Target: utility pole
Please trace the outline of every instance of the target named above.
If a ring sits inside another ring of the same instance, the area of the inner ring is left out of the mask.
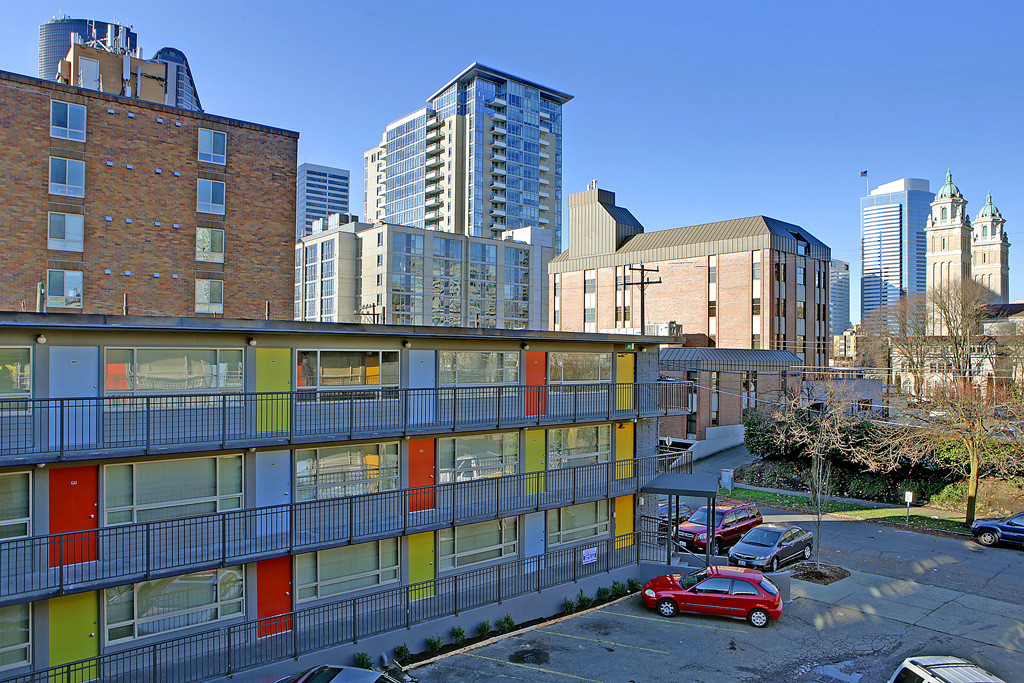
[[[647,279],[647,273],[651,273],[660,272],[658,267],[647,268],[641,263],[639,267],[630,265],[628,270],[641,273],[639,281],[629,280],[624,282],[624,286],[638,286],[640,291],[640,335],[645,334],[645,294],[646,288],[650,285],[663,283],[660,277],[656,280],[651,280]]]

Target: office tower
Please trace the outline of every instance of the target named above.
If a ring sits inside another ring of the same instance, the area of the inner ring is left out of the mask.
[[[4,110],[8,146],[0,195],[0,225],[19,228],[0,230],[0,310],[35,310],[40,303],[48,310],[75,313],[123,313],[125,304],[130,312],[180,316],[225,315],[237,318],[265,317],[291,318],[293,293],[294,187],[298,133],[268,126],[229,119],[0,71],[0,109]],[[46,295],[38,302],[40,282]]]
[[[172,47],[164,47],[157,51],[151,61],[159,62],[166,65],[166,93],[165,104],[176,107],[196,111],[203,111],[194,80],[186,57],[182,51]]]
[[[672,462],[657,455],[659,418],[685,414],[691,389],[684,383],[660,383],[657,339],[626,337],[508,331],[488,336],[472,330],[266,321],[19,313],[0,313],[0,602],[2,677],[12,681],[196,681],[231,676],[260,677],[253,669],[303,655],[349,663],[355,651],[391,652],[399,645],[513,613],[518,623],[548,617],[565,597],[640,575],[639,563],[660,550],[640,521],[657,497],[642,490]]]
[[[39,26],[38,57],[37,77],[47,80],[55,80],[59,64],[66,56],[72,45],[72,33],[78,34],[83,42],[90,43],[94,41],[114,46],[120,38],[123,49],[129,52],[135,52],[138,47],[138,36],[130,27],[87,19],[73,19],[69,17],[54,17],[48,23]]]
[[[829,310],[830,335],[840,335],[851,327],[850,312],[850,268],[849,263],[834,258],[831,263],[830,275]]]
[[[644,309],[644,331],[650,333],[675,324],[687,335],[705,335],[709,346],[793,351],[806,365],[826,366],[831,339],[828,328],[828,295],[830,248],[801,227],[762,215],[647,233],[627,209],[615,205],[615,195],[592,184],[586,191],[569,196],[568,248],[549,262],[552,330],[641,332],[641,305]],[[645,279],[661,279],[643,290],[636,284]],[[660,269],[655,273],[635,271],[640,266]]]
[[[365,219],[457,233],[477,237],[497,237],[504,230],[535,226],[551,230],[558,250],[561,238],[561,194],[562,106],[573,96],[474,62],[428,99],[428,106],[388,125],[379,145],[365,153]]]
[[[313,222],[318,219],[326,219],[332,214],[349,214],[350,174],[349,170],[307,163],[299,165],[297,175],[296,216],[296,240],[311,234]]]
[[[934,195],[929,189],[929,181],[922,179],[904,178],[877,187],[861,200],[861,319],[866,319],[875,309],[895,303],[901,295],[922,292],[926,289],[926,250],[924,230]]]
[[[329,322],[375,322],[399,324],[516,329],[545,329],[547,320],[546,265],[554,254],[550,230],[533,227],[505,231],[499,240],[382,223],[369,224],[351,221],[349,216],[336,214],[314,222],[312,233],[298,240],[295,257],[295,320]]]
[[[992,292],[991,303],[1006,304],[1009,298],[1009,267],[1008,254],[1009,242],[1004,229],[1005,221],[997,208],[993,204],[990,192],[985,204],[974,221],[972,252],[972,277]]]

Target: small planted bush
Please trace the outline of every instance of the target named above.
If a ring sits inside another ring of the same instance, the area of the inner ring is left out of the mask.
[[[620,581],[617,580],[613,582],[612,590],[616,596],[620,597],[626,595],[628,591],[627,585]]]
[[[484,620],[478,625],[477,630],[477,634],[481,637],[485,637],[490,633],[491,627],[489,620]]]
[[[566,596],[564,599],[563,604],[564,612],[567,614],[571,614],[575,612],[577,607],[576,602],[572,597]]]
[[[501,633],[508,633],[515,629],[515,622],[510,614],[507,614],[495,623],[497,628]]]
[[[411,654],[407,644],[404,643],[394,648],[394,655],[397,662],[403,664],[408,660]]]
[[[436,654],[440,652],[443,647],[445,638],[442,633],[435,636],[426,638],[428,650],[431,654]]]
[[[630,578],[628,581],[628,588],[630,592],[635,592],[640,590],[641,584],[638,579],[634,578]]]
[[[457,626],[452,628],[451,632],[452,642],[457,646],[461,647],[466,641],[466,632],[464,628],[460,626]]]
[[[612,595],[612,589],[607,587],[600,587],[597,592],[597,596],[598,600],[605,601],[609,599]]]
[[[363,669],[372,669],[372,661],[369,655],[364,652],[356,652],[354,655],[354,663],[355,667]]]
[[[593,605],[594,599],[590,596],[584,593],[582,589],[581,589],[577,598],[577,604],[581,610],[585,610]]]

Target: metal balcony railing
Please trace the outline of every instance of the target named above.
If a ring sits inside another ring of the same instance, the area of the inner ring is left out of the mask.
[[[55,680],[72,681],[102,680],[111,683],[153,681],[196,682],[219,676],[229,676],[245,670],[332,647],[444,617],[457,616],[460,612],[562,585],[639,563],[657,541],[652,533],[638,532],[611,538],[597,539],[551,552],[407,586],[403,586],[283,614],[189,634],[93,658],[5,678],[2,683],[48,683]]]
[[[488,385],[420,389],[368,388],[268,393],[211,393],[52,399],[0,399],[0,465],[133,456],[157,453],[180,453],[292,444],[303,444],[518,427],[587,421],[617,420],[687,413],[690,384],[667,383],[601,383],[534,386]]]
[[[658,473],[669,469],[675,457],[651,456],[639,458],[586,464],[557,469],[438,484],[430,487],[404,489],[221,513],[7,540],[0,543],[0,606],[250,562],[517,515],[636,493]],[[573,464],[589,458],[582,452],[565,454]]]

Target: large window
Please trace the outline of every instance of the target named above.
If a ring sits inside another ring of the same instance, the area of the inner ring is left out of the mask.
[[[0,474],[0,540],[29,536],[30,531],[31,505],[31,476],[29,472],[16,472],[7,474]],[[0,666],[2,663],[2,644],[0,644]]]
[[[609,506],[607,500],[595,501],[547,511],[548,546],[552,546],[569,543],[588,538],[606,535],[610,533],[610,523]]]
[[[440,359],[440,373],[439,384],[445,386],[471,384],[518,384],[519,368],[519,354],[499,352],[441,351],[439,355]]]
[[[238,455],[225,456],[110,465],[104,466],[104,512],[106,525],[130,524],[200,515],[242,508],[242,458]]]
[[[86,138],[86,106],[58,101],[51,101],[50,124],[50,133],[51,137],[84,142]]]
[[[588,426],[548,430],[547,451],[547,468],[552,469],[571,467],[609,461],[611,452],[611,425]]]
[[[197,180],[197,211],[201,212],[221,215],[225,214],[225,182],[202,179]]]
[[[224,280],[219,280],[196,279],[195,284],[195,312],[200,313],[210,313],[223,314],[224,310]]]
[[[223,132],[200,128],[198,139],[198,160],[222,165],[226,163],[226,133]]]
[[[465,481],[517,473],[519,460],[518,443],[518,433],[514,432],[501,433],[438,439],[438,459],[440,482]]]
[[[84,250],[84,215],[50,212],[48,222],[48,249],[74,251],[80,252]]]
[[[53,157],[49,158],[49,193],[59,195],[74,197],[84,197],[84,182],[85,166],[84,161]]]
[[[82,271],[57,270],[47,270],[47,306],[53,308],[83,308],[83,275]]]
[[[397,442],[297,450],[295,454],[296,462],[296,498],[300,501],[332,498],[359,495],[397,489],[399,481],[399,451]]]
[[[296,594],[298,601],[314,600],[353,591],[394,583],[400,579],[398,538],[378,541],[296,555],[295,560]]]
[[[300,388],[323,388],[377,386],[398,386],[400,377],[399,356],[398,351],[347,351],[301,350],[297,352],[298,373],[297,383]]]
[[[553,352],[548,354],[548,375],[550,383],[575,382],[605,382],[611,380],[612,355],[605,353],[569,353]]]
[[[439,548],[439,567],[441,571],[456,569],[480,563],[506,558],[517,554],[517,518],[507,518],[501,520],[485,522],[438,530]]]
[[[27,348],[0,348],[0,398],[17,398],[28,397],[31,393],[31,350]]]
[[[107,642],[115,642],[201,625],[244,613],[243,571],[241,565],[142,582],[137,584],[106,589],[104,593],[106,636]]]
[[[243,388],[242,349],[105,349],[105,392],[112,393],[138,392],[142,393],[161,392],[187,392],[222,389],[239,389]]]
[[[220,263],[224,263],[224,241],[225,231],[220,229],[200,228],[196,228],[196,260],[199,261]]]
[[[29,603],[24,603],[4,607],[0,607],[0,670],[28,663],[30,659],[31,629],[31,612]]]

